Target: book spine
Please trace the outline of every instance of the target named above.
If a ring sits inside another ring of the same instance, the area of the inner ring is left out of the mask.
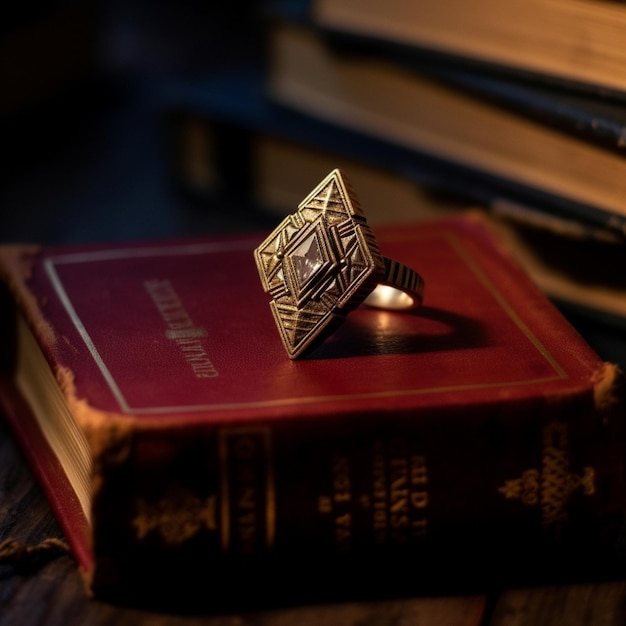
[[[535,401],[426,410],[418,416],[404,413],[318,417],[215,427],[180,428],[178,432],[155,428],[136,433],[120,463],[119,449],[97,461],[95,471],[103,476],[94,503],[95,586],[114,580],[123,587],[152,580],[163,567],[178,568],[187,587],[193,581],[183,576],[194,562],[215,572],[240,571],[241,565],[260,568],[279,562],[288,568],[301,564],[407,563],[441,564],[452,558],[514,561],[555,551],[580,559],[613,544],[623,511],[622,444],[614,429],[620,422],[600,418],[590,396],[575,394],[547,407]]]

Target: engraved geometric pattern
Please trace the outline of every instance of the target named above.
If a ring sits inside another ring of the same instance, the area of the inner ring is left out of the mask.
[[[300,204],[296,212],[286,217],[255,251],[255,258],[264,290],[272,296],[270,306],[281,338],[290,358],[298,358],[318,345],[332,333],[350,311],[357,307],[374,288],[386,269],[372,231],[369,227],[345,175],[339,170],[333,170]]]

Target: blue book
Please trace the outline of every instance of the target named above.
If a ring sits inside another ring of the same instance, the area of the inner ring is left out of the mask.
[[[626,49],[623,44],[626,25],[626,4],[610,0],[578,0],[574,2],[557,2],[542,0],[495,2],[491,0],[445,0],[423,0],[419,3],[393,0],[269,0],[269,10],[292,19],[306,20],[319,28],[345,36],[361,37],[380,45],[430,52],[508,71],[569,85],[574,88],[599,93],[626,93]]]
[[[182,80],[169,85],[164,95],[165,107],[171,112],[205,119],[232,132],[236,128],[239,135],[262,133],[294,142],[306,147],[328,151],[364,164],[376,166],[398,174],[420,185],[455,195],[486,207],[512,207],[516,214],[525,216],[534,223],[560,221],[574,225],[592,237],[607,235],[622,238],[626,229],[626,215],[618,214],[511,179],[430,153],[394,143],[303,112],[276,102],[268,94],[268,76],[264,67],[243,68],[239,73],[229,73],[204,79]],[[242,173],[245,167],[245,151],[239,157],[235,154],[235,160]],[[225,142],[232,151],[232,143],[227,135]]]
[[[588,84],[576,83],[555,77],[455,56],[435,51],[333,31],[317,30],[340,54],[349,54],[371,59],[382,59],[400,66],[419,75],[423,75],[508,108],[523,116],[626,155],[626,92],[606,89],[601,90]]]

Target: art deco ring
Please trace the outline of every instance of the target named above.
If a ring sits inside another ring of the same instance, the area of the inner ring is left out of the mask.
[[[322,343],[343,321],[348,313],[361,304],[393,310],[408,310],[421,306],[424,282],[416,271],[381,255],[374,235],[344,173],[334,169],[300,204],[296,212],[286,217],[255,251],[255,259],[264,290],[271,295],[270,306],[283,343],[290,358],[295,359],[304,355]]]

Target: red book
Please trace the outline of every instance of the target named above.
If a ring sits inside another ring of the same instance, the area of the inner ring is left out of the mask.
[[[426,282],[423,308],[410,314],[358,307],[335,333],[307,358],[293,361],[286,355],[258,276],[253,251],[266,235],[51,248],[2,246],[0,270],[10,295],[2,300],[2,360],[1,405],[49,497],[91,590],[98,594],[153,592],[177,594],[182,590],[215,589],[221,580],[258,581],[275,563],[293,584],[317,562],[331,579],[355,564],[371,578],[384,578],[408,564],[472,571],[477,558],[516,558],[574,545],[581,555],[612,543],[624,509],[623,401],[618,368],[602,361],[510,258],[480,219],[472,217],[376,229],[381,253],[418,270]]]

